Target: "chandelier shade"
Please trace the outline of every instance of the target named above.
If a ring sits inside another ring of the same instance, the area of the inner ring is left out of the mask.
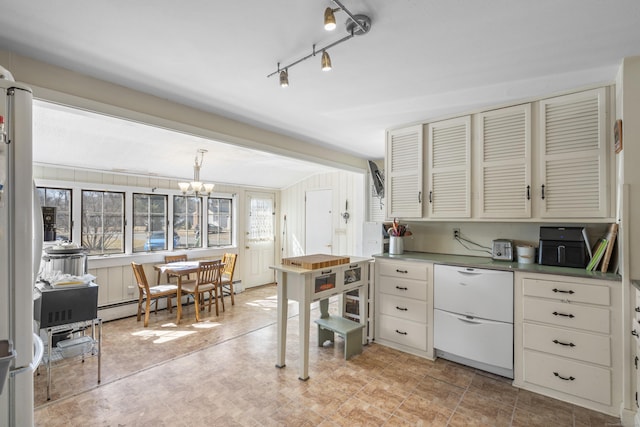
[[[201,182],[199,177],[200,171],[203,162],[204,154],[209,150],[203,149],[198,149],[196,153],[194,165],[194,179],[190,182],[179,182],[178,185],[183,195],[209,196],[216,184],[210,183],[205,183]]]

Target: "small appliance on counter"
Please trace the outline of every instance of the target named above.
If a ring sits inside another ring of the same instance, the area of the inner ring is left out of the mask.
[[[538,263],[544,265],[583,268],[587,265],[588,260],[587,249],[587,245],[585,241],[585,231],[583,227],[540,227],[540,235],[538,257]]]
[[[492,254],[491,258],[494,260],[500,260],[513,261],[513,244],[511,240],[503,239],[495,239],[492,244]]]

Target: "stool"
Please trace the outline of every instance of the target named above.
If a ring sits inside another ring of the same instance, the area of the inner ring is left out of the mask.
[[[362,330],[365,326],[357,322],[338,316],[332,316],[328,314],[328,300],[320,300],[321,318],[314,320],[318,325],[318,346],[323,346],[323,343],[328,340],[333,343],[335,339],[335,333],[343,337],[345,342],[344,349],[344,353],[345,361],[352,356],[362,353]]]

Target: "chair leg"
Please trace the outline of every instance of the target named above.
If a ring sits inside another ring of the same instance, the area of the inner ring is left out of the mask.
[[[141,312],[143,300],[143,298],[142,294],[139,295],[138,310],[137,317],[137,321],[140,321],[141,319]]]
[[[219,289],[222,305],[222,310],[224,313],[225,309],[224,292],[224,291],[222,287],[223,286],[216,286],[216,289]]]
[[[150,300],[151,300],[148,296],[146,299],[145,314],[144,323],[144,327],[147,327],[148,325],[150,313],[150,308],[151,310],[150,303],[151,305]]]
[[[173,309],[171,296],[167,296],[167,301],[169,313],[172,313],[172,309]]]
[[[216,316],[219,316],[219,309],[218,298],[219,300],[218,291],[218,286],[214,287],[215,301],[215,310]]]
[[[199,315],[200,309],[199,292],[195,292],[194,295],[194,305],[196,313],[196,321],[198,322],[200,321],[200,317]]]
[[[229,285],[229,291],[231,298],[232,305],[235,305],[234,297],[234,293],[233,284],[230,280]]]

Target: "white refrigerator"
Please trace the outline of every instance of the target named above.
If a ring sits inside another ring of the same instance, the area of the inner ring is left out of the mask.
[[[32,168],[32,91],[27,86],[14,82],[11,73],[0,67],[0,304],[0,342],[4,342],[13,349],[5,351],[2,364],[5,375],[0,375],[4,379],[0,396],[0,426],[33,426],[33,372],[39,363],[42,353],[42,343],[33,332],[33,289],[39,263],[39,255],[42,249],[41,227],[34,225],[34,221],[41,223],[41,217],[33,214],[37,204],[35,199]]]

